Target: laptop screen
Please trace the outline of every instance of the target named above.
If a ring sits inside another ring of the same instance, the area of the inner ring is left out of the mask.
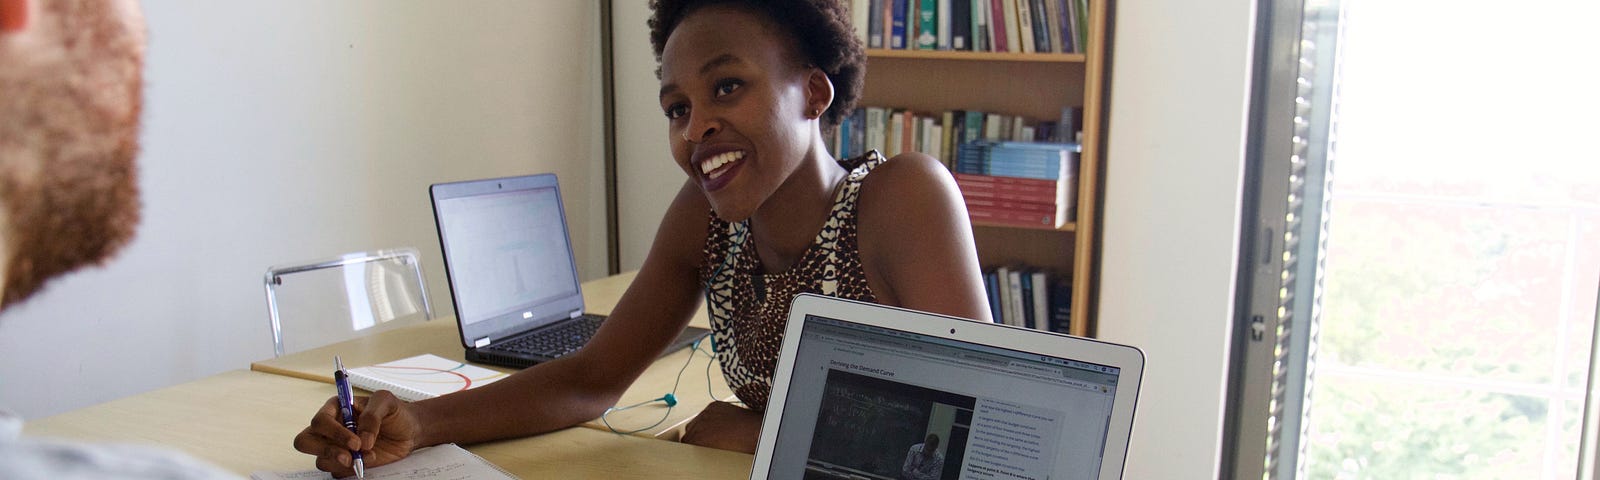
[[[491,190],[485,193],[437,199],[436,213],[458,316],[463,328],[469,331],[496,332],[511,328],[525,329],[567,317],[568,305],[563,305],[556,311],[539,307],[550,302],[571,299],[579,294],[576,269],[570,249],[558,192],[552,181],[549,186],[516,190]]]
[[[924,478],[1098,479],[1120,371],[1115,367],[988,346],[808,315],[798,345],[769,471],[776,478]]]

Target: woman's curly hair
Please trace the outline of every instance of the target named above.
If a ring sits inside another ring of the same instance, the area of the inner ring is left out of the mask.
[[[861,44],[855,36],[847,3],[842,0],[651,0],[650,5],[654,13],[648,22],[651,30],[650,38],[660,74],[659,65],[667,39],[685,16],[700,8],[711,5],[727,4],[743,6],[765,15],[784,28],[799,44],[799,49],[808,62],[826,72],[835,89],[833,102],[821,118],[826,129],[837,126],[843,117],[849,115],[861,95],[865,75],[866,57]]]

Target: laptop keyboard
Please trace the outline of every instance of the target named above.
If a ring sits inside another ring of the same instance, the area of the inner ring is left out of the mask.
[[[547,329],[536,331],[493,347],[493,349],[532,355],[540,355],[554,358],[569,354],[581,348],[596,333],[605,317],[591,315],[584,315],[575,319]]]

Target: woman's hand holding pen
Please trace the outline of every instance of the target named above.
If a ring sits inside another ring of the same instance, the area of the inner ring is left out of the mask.
[[[316,467],[340,477],[354,475],[350,450],[361,450],[367,469],[402,459],[418,446],[422,426],[409,403],[400,400],[387,391],[378,391],[370,397],[357,397],[354,402],[359,436],[346,428],[339,418],[338,396],[330,398],[312,418],[310,424],[295,437],[294,446],[298,451],[316,456]]]

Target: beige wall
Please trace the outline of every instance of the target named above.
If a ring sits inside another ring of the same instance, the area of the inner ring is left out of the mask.
[[[1249,0],[1144,0],[1118,2],[1107,170],[1099,324],[1100,336],[1110,341],[1137,345],[1148,358],[1126,470],[1126,479],[1213,479],[1218,465],[1228,326],[1232,311],[1242,173],[1253,2]]]
[[[622,270],[633,270],[641,266],[667,207],[687,176],[675,165],[669,150],[666,121],[658,102],[660,84],[655,75],[657,65],[651,50],[646,22],[651,13],[645,0],[613,0],[613,36],[615,56],[613,71],[616,79],[618,183],[620,244]]]
[[[451,309],[426,189],[433,182],[552,171],[561,177],[583,278],[606,274],[599,75],[599,8],[594,1],[251,1],[145,0],[150,33],[141,170],[145,218],[135,242],[105,268],[82,271],[55,282],[45,293],[0,317],[0,405],[35,418],[233,369],[272,355],[261,277],[269,265],[315,259],[349,251],[412,245],[422,251],[437,311],[449,315]]]

